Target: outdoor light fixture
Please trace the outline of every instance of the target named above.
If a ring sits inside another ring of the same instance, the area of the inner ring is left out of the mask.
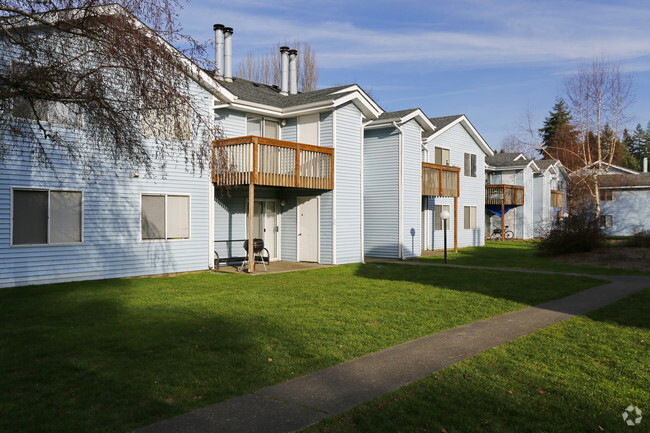
[[[280,206],[283,207],[286,205],[286,200],[281,200],[280,202]]]
[[[443,220],[444,236],[444,263],[447,264],[447,222],[449,218],[450,215],[448,211],[444,210],[440,213],[441,220],[442,219]]]

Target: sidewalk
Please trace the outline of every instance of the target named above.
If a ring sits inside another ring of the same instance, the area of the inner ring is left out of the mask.
[[[230,433],[262,432],[279,433],[298,431],[325,418],[343,412],[369,400],[424,377],[476,354],[575,316],[587,313],[621,299],[650,286],[650,276],[613,276],[589,275],[598,278],[603,278],[611,282],[553,301],[461,326],[392,347],[295,379],[259,390],[253,393],[222,402],[139,429],[138,433],[205,433],[209,432]],[[426,263],[400,262],[406,264],[432,266]],[[454,265],[459,268],[483,268]]]

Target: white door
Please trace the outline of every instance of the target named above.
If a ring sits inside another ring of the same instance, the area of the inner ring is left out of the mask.
[[[278,204],[276,200],[256,200],[254,204],[254,237],[263,239],[265,246],[269,252],[270,259],[274,260],[278,259],[278,241],[277,241],[279,230],[278,218],[277,214]]]
[[[298,197],[298,261],[314,262],[318,262],[318,252],[319,248],[318,241],[318,197]]]

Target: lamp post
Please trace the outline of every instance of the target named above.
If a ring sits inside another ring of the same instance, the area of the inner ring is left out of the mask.
[[[444,263],[447,264],[447,222],[450,215],[448,211],[443,210],[440,214],[441,219],[443,220],[444,238]]]

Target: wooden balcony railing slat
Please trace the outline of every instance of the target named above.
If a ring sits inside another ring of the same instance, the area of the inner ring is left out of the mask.
[[[459,197],[459,179],[460,167],[441,165],[422,162],[422,195],[429,196],[436,196]]]
[[[518,206],[524,204],[524,187],[522,186],[497,184],[499,185],[486,185],[485,189],[486,191],[485,203],[491,205],[511,205]]]
[[[260,185],[328,189],[333,189],[334,165],[334,149],[323,147],[252,136],[213,141],[213,181],[219,185],[242,185],[251,183]],[[221,169],[217,165],[217,157],[227,160],[225,168]]]

